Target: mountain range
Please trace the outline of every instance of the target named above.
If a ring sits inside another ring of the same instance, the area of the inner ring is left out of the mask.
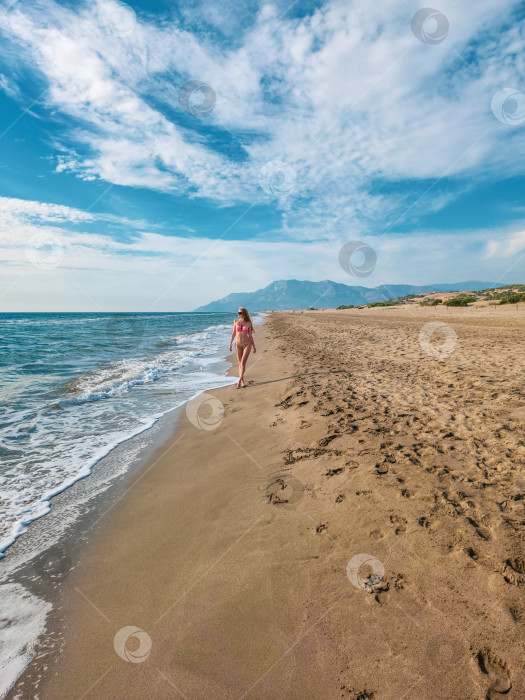
[[[293,280],[278,280],[255,292],[234,293],[196,309],[197,312],[236,312],[240,305],[252,311],[286,310],[314,308],[335,308],[341,305],[360,305],[380,301],[384,301],[411,294],[434,292],[477,291],[487,288],[503,286],[497,283],[472,280],[447,284],[415,285],[402,284],[382,285],[372,288],[361,286],[351,286],[327,280],[316,282]]]

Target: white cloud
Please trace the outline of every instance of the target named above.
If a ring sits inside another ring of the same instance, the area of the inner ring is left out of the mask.
[[[4,91],[8,96],[16,98],[20,96],[20,92],[17,85],[5,75],[0,73],[0,89]]]
[[[365,278],[349,277],[338,264],[338,252],[346,240],[334,235],[307,242],[302,239],[279,240],[263,236],[256,240],[240,241],[167,235],[142,228],[136,229],[132,238],[124,242],[103,234],[69,230],[68,223],[82,224],[82,211],[50,204],[10,200],[0,199],[0,212],[8,211],[0,221],[0,259],[3,263],[0,287],[0,307],[1,311],[75,310],[189,310],[233,292],[254,291],[277,279],[329,279],[346,284],[372,287],[381,284],[406,283],[457,282],[473,278],[485,281],[514,281],[524,276],[525,260],[512,259],[512,253],[525,249],[525,234],[506,230],[423,231],[417,235],[359,236],[377,253],[377,264],[373,273]],[[117,218],[97,213],[95,222]],[[242,267],[233,265],[241,259]],[[486,252],[492,249],[492,258]]]
[[[522,131],[499,123],[490,111],[491,96],[504,85],[518,85],[525,66],[522,52],[524,27],[517,23],[504,30],[499,27],[517,0],[481,0],[473,7],[450,0],[439,5],[450,21],[450,32],[444,42],[433,47],[417,40],[409,26],[415,8],[395,0],[359,4],[334,0],[302,20],[281,16],[273,6],[263,5],[255,22],[229,48],[213,43],[207,34],[193,35],[170,20],[156,23],[139,15],[136,23],[120,33],[98,19],[108,4],[101,0],[71,10],[48,1],[45,5],[21,7],[0,14],[0,22],[10,38],[24,47],[25,60],[38,68],[49,84],[48,106],[79,121],[81,126],[63,133],[71,151],[59,160],[58,170],[70,170],[85,178],[210,198],[219,203],[270,201],[258,184],[259,168],[270,159],[289,162],[298,174],[295,194],[275,204],[287,210],[293,226],[316,220],[319,226],[351,225],[364,230],[411,205],[404,195],[370,195],[372,179],[390,180],[453,177],[469,179],[478,173],[499,178],[523,171],[521,152],[516,146]],[[218,100],[208,120],[213,126],[230,131],[245,147],[249,159],[241,163],[214,149],[191,125],[201,126],[197,119],[182,121],[177,99],[179,85],[193,77],[212,85]],[[424,206],[436,210],[450,198],[432,189],[423,199]],[[205,8],[210,24],[217,24],[211,2]],[[242,136],[247,129],[259,136],[253,143]],[[498,31],[498,43],[489,38]]]
[[[513,256],[525,250],[525,230],[521,230],[505,237],[503,240],[491,240],[487,242],[486,253],[486,257],[489,258],[499,257],[506,258]]]
[[[72,222],[85,221],[90,221],[95,218],[93,214],[67,206],[29,200],[24,200],[16,198],[0,197],[0,225],[5,226],[17,222],[33,219],[40,221],[68,221]]]

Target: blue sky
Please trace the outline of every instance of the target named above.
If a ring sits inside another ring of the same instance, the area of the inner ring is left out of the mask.
[[[0,7],[0,310],[187,310],[235,291],[254,291],[277,279],[332,280],[348,284],[429,283],[477,279],[506,282],[525,281],[525,6],[515,0],[480,0],[473,6],[453,0],[434,3],[432,13],[412,0],[259,2],[249,0],[236,6],[214,1],[156,2],[9,0]],[[367,278],[350,277],[338,264],[338,250],[350,240],[361,240],[375,250],[378,264]]]

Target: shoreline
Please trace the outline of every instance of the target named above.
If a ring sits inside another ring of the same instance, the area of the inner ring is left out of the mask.
[[[114,531],[113,519],[126,499],[133,496],[133,489],[136,483],[139,489],[150,478],[156,464],[160,462],[162,467],[162,459],[178,440],[183,427],[187,432],[188,421],[183,407],[178,408],[178,415],[171,428],[171,434],[167,441],[157,443],[156,448],[151,453],[148,461],[135,470],[135,478],[122,501],[115,506],[91,533],[90,539],[79,551],[79,563],[64,579],[64,585],[57,602],[56,609],[51,612],[48,625],[48,631],[53,633],[56,641],[63,645],[68,643],[67,627],[58,623],[64,609],[77,607],[79,600],[78,588],[76,578],[82,570],[90,567],[89,559],[93,556],[96,561],[101,557],[100,545],[104,546],[105,532]],[[43,646],[36,649],[35,656],[41,658],[32,661],[7,694],[6,698],[16,698],[22,688],[34,687],[35,692],[42,692],[42,669],[62,660],[55,649]],[[239,400],[252,389],[251,369],[255,369],[264,352],[265,341],[260,338],[265,335],[264,323],[257,326],[257,340],[258,350],[256,356],[251,355],[251,363],[248,367],[248,376],[249,388],[242,390],[236,390],[234,385],[227,385],[213,390],[213,396],[227,398],[232,391],[237,393]],[[236,375],[235,354],[231,353],[225,358],[232,363],[227,376]],[[210,437],[214,431],[200,430],[190,425],[195,434]],[[53,689],[47,691],[44,684],[43,697],[53,697],[57,691]],[[75,632],[69,641],[74,642]],[[225,400],[223,404],[227,407],[229,401]],[[70,696],[75,696],[76,690]],[[89,517],[93,517],[93,511]]]
[[[88,471],[48,497],[49,511],[29,521],[0,557],[0,591],[13,615],[7,626],[17,630],[20,653],[28,653],[28,649],[36,648],[25,661],[21,656],[10,656],[5,669],[12,665],[19,668],[16,681],[5,681],[6,685],[0,689],[0,697],[10,697],[14,686],[26,677],[34,678],[30,668],[40,649],[45,649],[60,639],[62,631],[56,608],[60,599],[62,582],[78,564],[91,539],[104,524],[105,518],[114,505],[127,491],[155,455],[169,440],[187,403],[210,389],[199,389],[184,401],[154,418],[152,424],[115,444],[91,464]],[[225,380],[217,386],[229,386],[230,366],[225,373],[223,365],[232,365],[228,356],[218,356],[216,361],[210,368],[217,366],[224,374],[217,372],[217,377]],[[4,641],[8,643],[11,636],[10,632]]]
[[[225,314],[204,314],[195,327],[188,327],[188,314],[152,315],[152,320],[135,322],[139,334],[135,348],[121,351],[117,346],[107,347],[109,321],[99,314],[93,314],[95,326],[102,335],[100,352],[88,352],[86,360],[79,355],[79,350],[92,326],[84,313],[74,322],[60,314],[52,314],[50,333],[70,326],[77,343],[64,372],[60,373],[47,385],[31,384],[26,404],[18,404],[21,395],[16,387],[7,397],[6,411],[27,409],[39,416],[38,423],[44,439],[27,444],[32,427],[25,426],[23,417],[9,424],[5,438],[8,475],[5,485],[11,496],[2,503],[1,559],[31,524],[48,514],[51,501],[59,494],[84,478],[120,444],[130,441],[150,430],[158,420],[201,390],[220,385],[229,365],[224,356],[227,331]],[[36,323],[35,333],[42,334],[45,323],[29,319],[12,321],[22,341],[32,322]],[[147,322],[151,341],[142,342],[142,332]],[[46,443],[45,434],[53,434],[57,441],[54,446]],[[22,451],[15,462],[16,446],[21,439]],[[33,475],[29,482],[24,481],[24,472]],[[22,498],[15,498],[20,490]],[[105,413],[107,420],[99,419]],[[47,342],[45,333],[42,342]]]
[[[121,438],[118,442],[111,443],[103,447],[100,453],[96,455],[85,464],[78,473],[56,488],[42,496],[37,505],[45,507],[45,511],[33,516],[31,519],[18,523],[17,532],[11,535],[7,545],[4,541],[0,556],[0,563],[6,558],[7,552],[11,550],[20,537],[26,534],[29,527],[51,514],[51,502],[56,503],[57,497],[66,492],[71,493],[71,489],[77,484],[91,476],[94,470],[104,464],[108,459],[113,457],[113,453],[123,445],[130,443],[141,437],[147,437],[159,422],[169,421],[169,415],[183,408],[187,402],[191,400],[207,389],[200,389],[192,395],[160,414],[151,416],[148,424],[141,426],[134,431]],[[228,362],[227,358],[217,358],[217,366],[221,361]],[[228,377],[228,370],[224,376]],[[222,376],[217,373],[217,377]],[[126,469],[121,475],[125,474]]]
[[[213,429],[198,429],[182,411],[164,449],[151,456],[135,485],[109,514],[81,554],[80,563],[65,580],[58,610],[65,624],[61,655],[50,649],[39,661],[49,669],[41,678],[36,667],[24,674],[7,697],[36,689],[42,699],[91,697],[336,698],[460,697],[475,700],[491,697],[520,698],[525,691],[521,667],[525,626],[522,521],[525,478],[518,436],[525,420],[525,403],[517,370],[523,354],[523,314],[511,313],[497,319],[483,314],[373,309],[369,312],[335,311],[272,313],[257,330],[257,355],[248,361],[246,390],[229,385],[209,392],[226,410]],[[444,320],[457,333],[457,345],[448,357],[431,356],[418,340],[422,324]]]

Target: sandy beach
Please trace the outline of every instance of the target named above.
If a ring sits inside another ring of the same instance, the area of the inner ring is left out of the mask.
[[[525,580],[525,396],[523,391],[525,304],[518,307],[426,308],[396,307],[341,311],[283,312],[270,314],[256,333],[257,353],[249,358],[246,389],[218,388],[182,413],[172,437],[154,454],[107,516],[63,586],[56,614],[63,631],[62,648],[41,652],[7,697],[62,700],[125,698],[267,698],[438,699],[524,698]]]

